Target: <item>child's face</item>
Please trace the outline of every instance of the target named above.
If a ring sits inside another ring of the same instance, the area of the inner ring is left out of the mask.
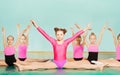
[[[13,37],[8,37],[7,41],[8,43],[8,45],[13,45],[14,39]]]
[[[26,39],[25,36],[21,36],[20,41],[20,43],[26,43]]]
[[[79,37],[77,37],[76,40],[77,41],[81,42],[83,40]]]
[[[63,31],[57,31],[56,33],[56,37],[58,41],[59,41],[63,40],[64,36],[64,35]]]
[[[96,36],[95,35],[91,35],[89,39],[90,41],[90,43],[94,44],[96,41]]]

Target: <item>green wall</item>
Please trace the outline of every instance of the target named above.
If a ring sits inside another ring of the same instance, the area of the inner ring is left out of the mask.
[[[11,34],[15,36],[15,38],[17,37],[16,26],[16,24],[20,23],[22,28],[20,29],[24,29],[29,23],[29,20],[32,19],[36,20],[41,27],[42,28],[50,35],[54,37],[55,37],[53,29],[55,27],[62,27],[67,29],[68,31],[65,38],[71,37],[71,34],[70,27],[74,25],[74,23],[78,23],[79,24],[83,27],[85,27],[87,23],[91,22],[93,23],[92,27],[93,29],[92,31],[96,33],[97,37],[103,25],[106,21],[110,23],[110,25],[114,30],[116,34],[116,35],[120,32],[119,28],[120,28],[119,22],[120,24],[120,8],[119,10],[120,5],[120,1],[118,0],[0,0],[0,29],[3,25],[6,29],[7,35]],[[33,26],[30,32],[29,46],[29,50],[48,51],[52,51],[52,47],[48,41],[40,34],[35,29]],[[114,46],[112,37],[110,33],[111,32],[106,31],[103,37],[100,48],[100,51],[115,51],[115,47]],[[0,33],[0,50],[3,50],[2,39],[2,33]],[[72,51],[72,47],[70,44],[68,50],[71,51]]]

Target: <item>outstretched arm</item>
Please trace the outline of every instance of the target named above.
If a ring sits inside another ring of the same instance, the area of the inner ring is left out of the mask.
[[[5,48],[7,44],[7,39],[6,41],[7,37],[6,39],[6,33],[4,27],[2,27],[2,31],[3,43],[4,48]]]
[[[107,26],[108,24],[106,22],[102,29],[100,33],[98,38],[97,45],[99,46],[102,40],[102,38],[106,28],[109,26]]]
[[[117,41],[114,31],[113,32],[112,28],[108,28],[108,29],[112,34],[114,41],[115,48],[117,45]]]
[[[31,22],[34,26],[45,38],[52,43],[56,42],[55,41],[55,39],[54,39],[47,34],[42,28],[40,28],[34,20],[31,20]]]
[[[68,44],[75,39],[76,39],[77,36],[79,36],[88,30],[92,29],[91,28],[89,24],[84,30],[82,30],[78,31],[75,35],[70,38],[69,38],[66,40],[65,40]]]

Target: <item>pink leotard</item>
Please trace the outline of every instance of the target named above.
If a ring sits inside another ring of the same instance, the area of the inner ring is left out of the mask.
[[[15,54],[15,50],[14,46],[8,47],[10,46],[6,46],[6,48],[4,50],[4,54],[7,55],[14,55]]]
[[[19,45],[18,50],[18,58],[26,58],[27,56],[27,45],[25,44],[21,45]]]
[[[65,40],[64,40],[63,44],[57,44],[57,41],[53,38],[49,36],[46,32],[39,27],[37,29],[49,42],[50,40],[51,45],[52,43],[54,54],[54,60],[57,61],[59,61],[56,63],[57,62],[53,62],[58,66],[58,68],[64,67],[62,66],[66,63],[62,63],[62,65],[61,65],[57,63],[59,62],[60,63],[66,61],[66,53],[68,44],[74,40],[75,38],[85,32],[82,30],[78,32],[72,37]]]
[[[63,68],[63,67],[66,62],[66,60],[58,61],[54,60],[55,65],[56,64],[59,69]]]
[[[89,45],[88,51],[91,52],[98,52],[98,49],[99,51],[98,45]]]
[[[120,60],[120,46],[119,44],[116,48],[116,59],[119,60]]]
[[[84,47],[80,44],[79,46],[75,45],[73,51],[74,49],[74,58],[83,58],[83,53]]]

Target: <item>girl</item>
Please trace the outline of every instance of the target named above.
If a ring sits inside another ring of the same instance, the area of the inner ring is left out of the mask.
[[[29,64],[24,65],[16,63],[14,64],[17,66],[18,66],[19,71],[28,70],[43,69],[50,69],[61,68],[59,69],[63,68],[64,65],[64,68],[74,68],[78,69],[76,68],[81,69],[79,68],[86,69],[98,69],[102,70],[104,66],[105,65],[93,65],[89,64],[89,63],[88,61],[78,62],[72,61],[74,62],[67,62],[66,64],[66,53],[67,45],[72,41],[78,36],[84,32],[85,31],[89,29],[90,29],[89,25],[85,30],[84,28],[84,31],[80,31],[77,33],[72,37],[66,40],[63,40],[64,35],[66,32],[66,30],[65,29],[61,29],[57,28],[54,29],[56,34],[57,39],[56,40],[51,37],[47,34],[39,27],[38,26],[35,22],[36,21],[31,20],[33,21],[31,21],[33,24],[41,34],[45,36],[45,38],[46,38],[52,43],[54,50],[54,63],[50,61],[46,62],[33,62]],[[86,63],[83,63],[84,62]]]
[[[98,40],[96,42],[96,37],[95,33],[92,32],[89,37],[89,39],[90,43],[89,44],[86,40],[86,45],[88,49],[89,53],[88,57],[88,61],[92,64],[97,64],[96,60],[97,62],[98,60],[98,52],[99,48],[102,38],[104,32],[106,28],[106,23],[105,26],[104,25],[100,33]]]
[[[53,47],[54,53],[54,57],[53,61],[57,66],[59,68],[63,68],[63,67],[66,62],[66,52],[68,44],[71,42],[77,37],[82,34],[86,31],[90,29],[90,26],[87,26],[85,29],[78,32],[72,37],[67,39],[68,40],[64,40],[64,36],[67,31],[65,30],[67,29],[58,28],[54,28],[55,33],[56,37],[56,39],[53,38],[48,35],[45,31],[40,28],[34,20],[31,20],[32,23],[43,36],[48,40],[49,40]]]
[[[116,60],[120,62],[120,32],[117,37],[117,39],[114,32],[112,29],[113,28],[108,28],[108,29],[112,34],[114,42],[114,43],[116,50]]]
[[[27,57],[27,53],[28,41],[28,37],[31,26],[32,25],[28,25],[26,29],[25,28],[26,32],[22,33],[24,34],[20,34],[20,26],[18,23],[18,36],[22,35],[21,36],[18,41],[19,41],[18,44],[18,60],[19,58],[18,63],[27,64],[31,62],[45,62],[49,60],[47,59],[28,59]],[[21,61],[25,61],[26,62],[21,62]]]
[[[85,42],[86,34],[83,34],[83,36],[84,37],[78,36],[73,42],[72,40],[72,44],[74,52],[74,60],[77,61],[84,59],[83,58],[83,53]],[[74,25],[80,30],[81,29],[79,25],[77,24]],[[75,29],[71,28],[72,32],[72,36],[74,36],[74,30]],[[83,38],[83,41],[82,39]]]
[[[13,46],[14,41],[14,37],[11,35],[8,36],[6,41],[6,35],[4,27],[2,29],[3,38],[4,52],[5,57],[5,61],[8,66],[13,66],[13,62],[14,64],[16,62],[15,55],[15,50],[17,47],[18,41],[20,36],[19,35],[16,42]],[[18,29],[18,26],[17,27]]]
[[[106,66],[111,67],[120,67],[120,32],[117,37],[116,37],[114,32],[112,28],[108,28],[108,29],[112,34],[114,42],[114,43],[116,50],[116,59],[111,58],[106,60],[105,60],[100,61],[109,65]]]
[[[28,37],[31,26],[29,24],[26,29],[28,29],[26,31],[26,35],[25,33],[21,35],[20,40],[19,38],[18,51],[18,59],[21,61],[25,61],[27,57],[27,51],[28,41]],[[20,34],[20,25],[18,25],[19,26],[18,33],[18,37]]]

